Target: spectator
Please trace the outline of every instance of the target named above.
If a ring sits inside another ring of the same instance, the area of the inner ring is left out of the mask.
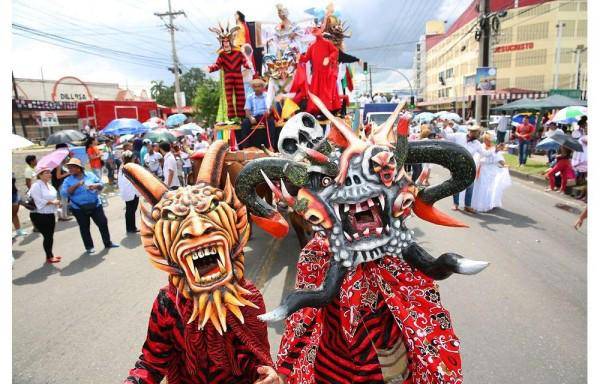
[[[174,157],[175,157],[177,164],[177,175],[179,179],[180,185],[185,186],[186,184],[184,180],[183,169],[183,159],[181,153],[180,144],[176,143],[172,143],[172,152]]]
[[[478,139],[480,134],[480,126],[468,126],[468,133],[457,132],[448,138],[448,141],[450,141],[460,145],[466,148],[472,156],[483,153],[484,149],[481,143]],[[471,206],[472,197],[474,185],[472,184],[465,189],[464,210],[469,213],[475,213],[475,210]],[[459,205],[460,193],[453,194],[453,205],[452,210],[459,210]]]
[[[93,136],[87,139],[85,146],[87,154],[92,171],[96,176],[100,181],[102,177],[102,168],[101,151],[97,147],[98,144],[96,139]]]
[[[163,157],[159,151],[158,143],[154,143],[148,150],[148,154],[146,156],[144,166],[148,168],[154,175],[161,179],[163,175],[162,172],[162,163]]]
[[[24,172],[25,183],[28,191],[30,189],[32,184],[35,177],[35,167],[37,164],[37,159],[35,155],[27,155],[25,159],[26,165]]]
[[[142,139],[140,136],[142,135],[137,135],[133,140],[132,150],[134,155],[134,159],[136,159],[139,164],[141,160],[140,153],[141,155],[141,150],[144,144]]]
[[[125,176],[121,168],[118,177],[118,185],[121,198],[125,201],[126,206],[125,221],[127,233],[135,233],[139,232],[136,226],[135,213],[138,207],[139,199],[137,190]],[[133,161],[133,154],[130,150],[123,153],[123,165]]]
[[[180,150],[180,156],[182,160],[183,164],[182,165],[183,173],[184,185],[188,185],[189,176],[192,171],[192,163],[190,159],[190,156],[192,153],[186,141],[184,141]]]
[[[80,160],[76,158],[72,158],[66,165],[69,171],[70,175],[65,179],[61,188],[61,193],[69,196],[71,210],[76,219],[80,229],[80,233],[87,253],[92,254],[96,253],[90,231],[90,219],[94,221],[100,232],[105,248],[115,248],[119,246],[111,241],[106,217],[101,202],[99,194],[103,187],[101,180],[93,173],[85,172]]]
[[[145,165],[145,158],[148,153],[150,148],[152,147],[152,143],[150,139],[144,139],[142,142],[143,145],[140,151],[140,159],[139,163],[143,165],[144,163]]]
[[[60,203],[57,197],[57,191],[51,183],[52,176],[50,169],[47,168],[37,169],[38,180],[31,186],[29,193],[35,204],[36,209],[30,213],[31,222],[36,226],[43,237],[43,246],[45,253],[47,263],[59,263],[62,257],[53,255],[53,239],[55,228],[55,214]]]
[[[195,144],[194,145],[194,151],[205,150],[209,147],[208,139],[207,135],[202,133],[198,133],[197,136],[197,140]]]
[[[578,184],[584,184],[586,180],[587,176],[587,161],[588,149],[587,126],[587,116],[582,116],[578,124],[578,128],[573,131],[571,135],[573,138],[578,140],[582,147],[584,151],[573,153],[572,158],[572,166],[576,173]]]
[[[561,146],[556,159],[556,164],[546,172],[545,176],[549,181],[549,186],[545,191],[559,191],[565,193],[567,186],[575,185],[576,176],[571,163],[571,159],[572,151],[564,146]],[[556,189],[556,179],[557,173],[560,177],[560,188]]]
[[[171,150],[171,143],[164,141],[159,144],[159,148],[161,153],[163,157],[163,174],[164,180],[168,188],[172,189],[176,189],[180,187],[180,183],[179,178],[177,172],[177,162]]]
[[[89,133],[89,137],[94,138],[97,136],[97,132],[96,128],[92,123],[90,126]]]
[[[502,114],[499,120],[498,119],[498,124],[496,130],[497,142],[501,144],[502,143],[504,143],[507,131],[509,130],[511,119],[509,115],[508,117],[506,111],[502,111]]]
[[[547,130],[544,134],[545,137],[549,138],[558,133],[564,134],[563,130],[557,127],[556,123],[550,122]],[[553,163],[556,154],[556,150],[554,149],[548,149],[546,155],[547,153],[548,163],[549,165]]]
[[[528,154],[529,156],[529,149],[533,136],[535,132],[535,126],[531,124],[528,118],[524,118],[522,123],[516,129],[515,134],[518,138],[519,158],[519,167],[526,165]]]
[[[117,168],[115,160],[115,155],[113,151],[113,144],[112,140],[108,139],[105,144],[106,146],[106,150],[103,156],[105,168],[106,168],[108,177],[109,185],[115,185],[115,172]]]
[[[57,190],[59,200],[61,201],[60,207],[57,211],[57,216],[59,221],[68,221],[72,219],[69,215],[68,208],[68,201],[67,196],[63,196],[60,192],[60,189],[65,178],[69,176],[69,174],[64,167],[70,156],[67,156],[60,165],[52,170],[52,183],[53,187]],[[57,149],[64,148],[69,148],[65,142],[64,144],[57,144],[55,148]]]
[[[17,236],[24,236],[29,233],[21,228],[20,221],[18,215],[20,204],[20,199],[17,187],[16,186],[16,178],[14,172],[12,174],[12,221],[15,231],[13,238]]]

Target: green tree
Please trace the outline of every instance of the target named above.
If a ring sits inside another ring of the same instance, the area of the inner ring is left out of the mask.
[[[185,95],[187,106],[195,99],[197,88],[208,78],[204,72],[199,68],[191,68],[180,76],[180,89]],[[155,80],[151,82],[151,88],[150,90],[152,98],[159,104],[172,107],[175,107],[174,98],[175,89],[174,84],[167,86],[162,80],[158,81]]]
[[[220,93],[219,82],[206,77],[198,86],[195,93],[192,104],[196,111],[196,116],[197,121],[206,120],[211,127],[215,123],[219,102]]]
[[[151,81],[151,86],[150,90],[151,96],[158,104],[166,106],[174,106],[174,86],[166,86],[163,81],[155,81]]]

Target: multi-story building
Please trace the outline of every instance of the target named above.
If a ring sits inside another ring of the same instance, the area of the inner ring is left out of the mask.
[[[513,99],[525,96],[532,97],[545,96],[550,89],[581,89],[585,95],[587,88],[587,0],[516,0],[508,2],[504,0],[490,0],[491,12],[506,11],[506,15],[500,19],[500,29],[492,37],[490,66],[497,68],[496,94],[492,96],[492,102],[498,103],[503,99]],[[479,43],[475,38],[475,33],[478,28],[478,0],[474,0],[445,33],[432,34],[425,36],[425,74],[420,76],[425,78],[423,96],[424,101],[418,105],[433,110],[452,109],[460,110],[464,101],[470,110],[476,93],[474,85],[470,83],[478,65]],[[560,55],[556,54],[560,46]]]

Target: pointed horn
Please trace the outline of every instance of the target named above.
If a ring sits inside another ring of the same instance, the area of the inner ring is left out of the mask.
[[[146,200],[152,205],[157,204],[165,193],[168,191],[168,187],[150,172],[138,164],[128,163],[123,166],[123,173],[127,178]]]
[[[296,203],[296,199],[292,196],[289,193],[285,185],[284,179],[280,179],[281,186],[281,190],[283,197],[284,200],[289,207],[293,207]]]
[[[277,199],[281,200],[283,197],[281,190],[278,189],[272,182],[264,172],[265,171],[261,170],[260,171],[264,179],[271,190]]]
[[[235,195],[235,191],[232,184],[231,185],[230,176],[228,172],[227,171],[225,185],[223,189],[224,195],[224,201],[230,204],[236,199]]]
[[[468,227],[468,225],[442,212],[431,205],[425,204],[418,196],[413,203],[413,212],[420,218],[429,222],[439,225],[447,226],[452,227]]]
[[[196,181],[197,185],[202,182],[218,188],[219,187],[221,175],[228,147],[228,143],[222,140],[217,140],[211,144],[204,156]]]
[[[382,145],[390,144],[390,140],[389,136],[393,128],[395,122],[402,108],[403,104],[399,103],[393,112],[390,116],[384,123],[377,127],[373,127],[370,137],[371,141],[375,144]]]
[[[337,129],[348,142],[349,144],[353,144],[357,141],[361,141],[359,137],[340,119],[334,116],[317,96],[308,91],[308,95],[312,101],[320,110],[332,123]]]
[[[305,153],[309,160],[321,164],[325,164],[330,162],[329,158],[325,155],[318,151],[314,150],[314,149],[303,146],[299,146],[300,150]]]
[[[332,258],[321,289],[315,290],[306,290],[296,291],[287,296],[281,305],[274,310],[257,317],[261,320],[267,322],[279,321],[284,319],[298,310],[307,307],[318,308],[329,304],[336,294],[338,294],[346,272],[347,268],[343,266],[342,261],[337,261]]]
[[[480,272],[488,266],[489,262],[470,260],[453,253],[443,253],[440,257],[436,258],[432,256],[425,250],[417,244],[413,242],[407,247],[402,249],[402,255],[408,264],[419,270],[431,278],[437,280],[442,280],[450,276],[454,273],[472,275]]]

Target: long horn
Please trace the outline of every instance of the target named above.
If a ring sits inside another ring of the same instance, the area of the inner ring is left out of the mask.
[[[396,142],[394,151],[398,167],[403,167],[407,157],[408,153],[408,140],[409,126],[410,120],[405,118],[406,117],[401,117],[398,123],[396,135]]]
[[[128,163],[123,166],[123,173],[127,178],[146,200],[152,205],[154,205],[159,202],[163,195],[168,191],[168,187],[153,174],[138,164]]]
[[[381,125],[373,129],[369,137],[372,143],[380,145],[384,145],[389,144],[390,140],[389,136],[392,129],[397,118],[401,111],[403,104],[399,103],[395,109],[388,119]]]
[[[462,191],[472,184],[475,180],[476,170],[475,164],[471,155],[465,148],[457,144],[449,142],[428,140],[424,141],[409,142],[408,147],[408,154],[405,162],[409,164],[428,163],[432,163],[440,165],[448,169],[451,174],[451,178],[440,184],[426,188],[417,195],[424,204],[433,205],[436,201]]]
[[[228,143],[222,140],[217,140],[211,144],[204,156],[196,181],[197,184],[202,182],[218,188],[219,187],[221,175],[228,147]]]
[[[454,273],[469,275],[477,274],[488,266],[490,262],[471,260],[453,253],[443,253],[440,257],[436,258],[432,256],[425,250],[417,244],[413,242],[407,247],[402,249],[402,255],[407,263],[424,273],[431,278],[437,280],[441,280],[445,279]]]
[[[235,188],[238,198],[245,204],[251,215],[252,220],[264,230],[276,237],[282,237],[286,235],[289,229],[287,223],[281,214],[259,197],[256,192],[256,187],[265,181],[265,177],[272,180],[283,179],[289,180],[293,184],[297,186],[302,186],[308,183],[307,165],[282,158],[270,157],[252,160],[239,172]]]
[[[284,299],[282,304],[274,310],[257,317],[263,321],[270,322],[283,320],[296,311],[302,308],[307,307],[319,308],[328,304],[339,291],[345,275],[347,268],[343,266],[341,261],[336,261],[332,259],[321,289],[315,290],[301,290],[293,292]]]

